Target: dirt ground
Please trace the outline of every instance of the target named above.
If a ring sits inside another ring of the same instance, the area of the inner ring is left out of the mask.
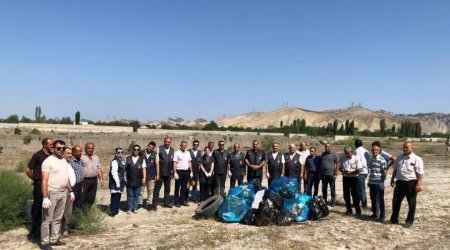
[[[342,193],[342,177],[338,177],[336,186],[339,205],[332,208],[329,216],[319,221],[312,221],[285,227],[272,226],[264,227],[257,227],[238,224],[227,224],[212,220],[196,220],[191,218],[197,205],[193,203],[188,207],[170,209],[159,207],[157,212],[150,212],[140,209],[137,214],[128,215],[122,211],[116,218],[105,216],[103,231],[94,235],[72,235],[63,239],[68,245],[54,248],[57,249],[195,249],[320,249],[449,249],[450,239],[450,158],[443,155],[441,145],[421,143],[415,151],[423,156],[425,165],[424,188],[417,198],[416,220],[412,228],[408,229],[402,227],[407,211],[406,199],[401,206],[400,225],[383,224],[369,219],[371,210],[363,210],[363,218],[344,215],[345,209]],[[27,241],[25,227],[1,234],[0,239],[1,249],[38,249],[37,245]],[[109,192],[104,188],[98,191],[97,202],[103,208],[109,204]],[[386,218],[390,218],[393,188],[386,188]],[[401,143],[386,147],[393,153],[400,151]],[[122,201],[126,200],[123,194]]]

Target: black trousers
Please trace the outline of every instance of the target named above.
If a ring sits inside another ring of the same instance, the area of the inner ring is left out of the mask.
[[[231,177],[230,180],[230,188],[235,187],[236,185],[236,181],[237,183],[237,185],[242,185],[243,183],[243,177],[240,177],[236,179],[236,178]]]
[[[225,191],[224,193],[225,188],[225,184],[227,175],[225,173],[221,174],[217,174],[217,172],[214,176],[215,180],[215,194],[219,194],[223,196],[225,196]]]
[[[401,204],[404,198],[406,197],[408,204],[408,208],[409,208],[407,217],[405,222],[414,223],[414,218],[416,206],[416,199],[417,195],[416,190],[416,185],[417,181],[415,180],[407,181],[403,181],[397,180],[395,184],[394,193],[392,203],[392,209],[391,222],[397,223],[399,215]]]
[[[194,198],[194,196],[195,196],[199,197],[196,194],[198,189],[199,175],[193,174],[195,175],[191,178],[195,181],[195,185],[193,186],[192,187],[192,191],[191,198],[195,199]],[[185,197],[186,202],[189,198],[189,189],[188,189],[185,196]],[[190,177],[189,179],[191,179]]]
[[[92,177],[94,178],[85,178],[83,182],[83,192],[82,205],[85,206],[90,207],[95,203],[97,188],[98,184],[97,177]]]
[[[377,215],[377,208],[379,208],[380,214],[380,218],[384,218],[385,216],[385,210],[384,193],[384,189],[381,188],[380,185],[384,185],[384,183],[380,183],[378,184],[368,184],[370,191],[370,196],[372,207],[372,213],[373,215]]]
[[[111,215],[117,215],[119,212],[121,196],[121,193],[112,193],[111,196],[111,200],[110,211]]]
[[[210,197],[214,195],[212,189],[213,191],[213,185],[210,183],[200,183],[200,200],[203,201],[204,201]]]
[[[183,204],[186,200],[186,194],[188,190],[187,186],[189,179],[189,170],[176,170],[179,177],[179,179],[175,181],[175,192],[174,190],[175,201],[176,203]]]
[[[80,184],[76,184],[73,188],[73,192],[75,196],[75,200],[73,204],[73,209],[79,209],[82,205],[83,195],[82,191],[82,187],[83,183],[78,183]]]
[[[170,185],[171,180],[171,176],[160,176],[160,177],[159,181],[156,181],[155,184],[154,192],[153,197],[153,204],[155,204],[156,205],[159,199],[159,196],[162,185],[164,184],[164,201],[165,203],[169,203]]]
[[[344,198],[346,206],[347,211],[352,211],[352,208],[350,198],[350,194],[353,201],[353,206],[354,206],[357,213],[361,212],[359,204],[360,200],[359,198],[358,185],[358,178],[356,177],[343,177],[343,188]]]
[[[42,220],[42,203],[43,199],[42,190],[42,182],[43,181],[39,180],[33,182],[33,202],[31,214],[32,216],[32,222],[31,229],[30,233],[33,238],[40,239],[40,231]]]

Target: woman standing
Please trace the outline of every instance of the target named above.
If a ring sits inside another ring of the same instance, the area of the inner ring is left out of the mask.
[[[123,148],[119,147],[115,149],[115,158],[111,161],[110,165],[109,182],[109,186],[111,194],[110,216],[115,217],[119,213],[119,209],[121,194],[124,190],[124,184],[125,163],[122,157],[123,155]]]
[[[214,171],[214,166],[213,157],[211,156],[211,152],[209,148],[205,146],[204,151],[204,153],[201,159],[200,166],[200,198],[202,202],[211,196],[212,196],[213,188],[213,180],[212,176]]]
[[[134,145],[133,148],[132,155],[127,157],[125,163],[125,177],[127,189],[127,201],[128,205],[127,210],[127,214],[133,213],[137,214],[139,195],[141,190],[141,186],[145,185],[146,175],[146,164],[143,157],[141,155],[140,145]]]

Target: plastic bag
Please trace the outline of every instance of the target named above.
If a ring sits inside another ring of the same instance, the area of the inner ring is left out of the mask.
[[[274,218],[274,222],[276,225],[283,226],[287,226],[293,224],[295,221],[295,217],[293,214],[285,212],[280,211],[276,211]]]
[[[290,199],[294,198],[295,197],[295,193],[290,191],[288,188],[283,188],[278,191],[280,192],[278,192],[283,200]]]
[[[253,209],[248,210],[246,214],[245,214],[243,218],[240,222],[241,223],[247,225],[255,225],[255,222],[257,213],[259,213],[258,209],[257,209],[251,208]]]
[[[218,212],[218,216],[222,221],[231,223],[236,222],[240,222],[245,215],[250,209],[255,196],[254,190],[251,184],[247,185],[243,185],[236,187],[231,188],[221,205]]]
[[[305,194],[296,194],[295,198],[291,199],[285,200],[283,204],[283,212],[292,213],[295,217],[295,221],[298,222],[302,222],[307,220],[308,219],[309,209],[307,205],[306,204],[310,199],[311,201],[311,197]]]
[[[257,192],[253,201],[252,205],[252,209],[257,209],[259,208],[259,204],[263,201],[263,195],[264,197],[265,190],[261,190]]]
[[[273,191],[278,193],[281,189],[286,188],[290,191],[294,193],[296,193],[298,189],[298,183],[297,179],[293,178],[286,177],[282,177],[280,178],[274,179],[271,183],[270,189]]]
[[[272,225],[274,220],[274,216],[276,212],[276,208],[274,206],[272,201],[268,199],[261,201],[258,211],[258,212],[255,217],[255,225],[257,226],[261,226]]]
[[[281,210],[283,201],[280,195],[279,194],[274,192],[270,190],[268,190],[264,193],[263,200],[270,200],[273,204],[278,210]]]

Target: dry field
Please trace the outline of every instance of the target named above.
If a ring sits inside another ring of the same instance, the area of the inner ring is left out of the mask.
[[[363,210],[364,217],[358,218],[344,215],[345,210],[342,194],[342,177],[338,177],[337,190],[339,205],[333,208],[330,215],[321,221],[313,221],[286,227],[269,226],[260,228],[238,224],[227,224],[212,220],[196,220],[192,219],[196,205],[191,202],[189,207],[175,208],[170,209],[159,207],[157,212],[148,212],[141,209],[137,215],[128,215],[123,212],[116,218],[104,217],[104,230],[94,235],[71,235],[63,240],[68,244],[54,249],[212,249],[325,249],[448,249],[450,242],[450,158],[444,156],[442,144],[418,143],[416,152],[423,156],[426,169],[423,191],[418,195],[417,202],[416,220],[413,228],[405,229],[400,225],[382,224],[368,219],[371,210]],[[26,238],[27,230],[23,228],[3,233],[0,237],[1,249],[37,249],[37,245],[28,242]],[[101,189],[98,194],[98,205],[104,209],[109,203],[109,193],[107,189]],[[387,188],[386,193],[386,217],[390,217],[393,188]],[[384,147],[392,153],[399,152],[401,148],[401,143],[393,143]],[[399,221],[403,224],[407,211],[406,200],[404,200]],[[341,152],[342,145],[336,149]],[[122,202],[127,199],[122,195]]]

